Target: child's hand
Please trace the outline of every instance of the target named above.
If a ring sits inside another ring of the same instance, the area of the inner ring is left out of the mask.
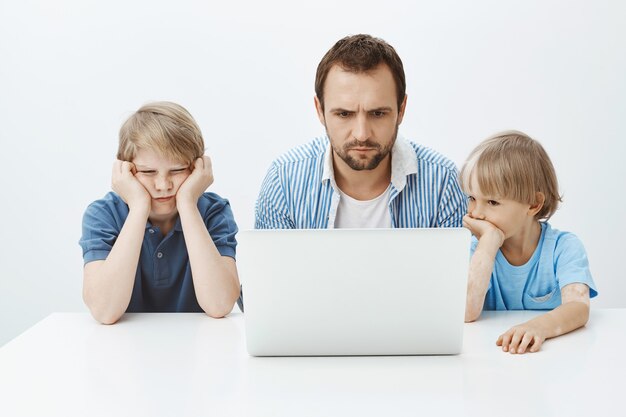
[[[493,224],[488,221],[474,218],[467,214],[463,218],[463,226],[471,231],[472,234],[483,243],[487,241],[493,244],[496,248],[500,248],[504,241],[505,236],[503,232]]]
[[[187,178],[179,188],[176,195],[177,206],[185,203],[189,203],[196,205],[200,197],[208,187],[212,184],[214,180],[211,161],[209,157],[206,155],[195,160],[192,173]]]
[[[499,337],[496,342],[496,345],[501,346],[504,352],[509,352],[512,354],[522,354],[527,352],[536,352],[540,350],[542,344],[546,338],[545,332],[539,327],[528,322],[513,327]]]
[[[135,176],[135,168],[132,162],[117,160],[113,163],[112,174],[112,188],[123,200],[131,209],[145,210],[146,214],[149,214],[151,207],[151,196],[143,185],[139,182]]]

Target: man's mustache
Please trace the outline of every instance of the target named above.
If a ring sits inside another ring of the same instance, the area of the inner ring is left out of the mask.
[[[344,150],[348,150],[352,148],[359,148],[364,147],[371,148],[380,149],[380,144],[373,142],[368,139],[369,140],[363,141],[358,141],[356,140],[352,142],[350,142],[344,145]]]

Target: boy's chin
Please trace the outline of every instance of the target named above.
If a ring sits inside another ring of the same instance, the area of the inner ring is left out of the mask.
[[[176,204],[175,201],[170,204],[164,205],[166,204],[153,204],[151,209],[151,213],[152,215],[161,216],[173,216],[177,214]]]

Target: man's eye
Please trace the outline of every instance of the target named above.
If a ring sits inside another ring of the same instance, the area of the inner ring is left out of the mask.
[[[337,115],[342,118],[346,118],[349,117],[350,113],[347,111],[341,111],[343,112],[338,112]]]
[[[386,113],[382,111],[375,111],[372,113],[375,117],[379,118],[385,116]]]

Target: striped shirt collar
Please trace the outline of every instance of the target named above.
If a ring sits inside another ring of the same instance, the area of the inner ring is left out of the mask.
[[[391,152],[391,185],[399,192],[406,186],[406,177],[412,174],[416,174],[418,170],[417,165],[417,160],[415,156],[415,152],[409,143],[403,137],[398,136]],[[334,174],[332,152],[330,141],[327,136],[328,142],[324,157],[324,163],[322,181],[330,180],[333,188],[337,189]]]

